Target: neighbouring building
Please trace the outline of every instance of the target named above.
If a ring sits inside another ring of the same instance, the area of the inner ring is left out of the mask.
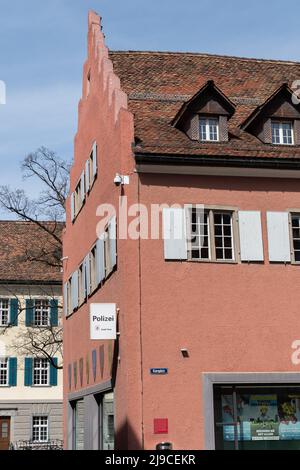
[[[62,371],[57,368],[62,366],[61,345],[58,341],[60,336],[59,331],[62,327],[62,277],[61,270],[52,256],[55,245],[50,234],[46,233],[34,223],[11,221],[0,221],[0,427],[0,450],[38,445],[44,445],[49,442],[62,440],[62,414],[63,408]],[[49,360],[33,346],[33,341],[49,353],[54,352]],[[60,223],[56,228],[51,224],[47,224],[50,232],[55,231],[59,237],[63,228]],[[44,349],[43,343],[49,342],[49,338],[58,342]]]
[[[70,449],[154,449],[159,442],[170,442],[175,449],[300,449],[299,296],[297,288],[300,277],[300,109],[297,93],[293,93],[294,81],[300,78],[300,63],[230,57],[191,53],[109,51],[105,45],[99,16],[89,13],[88,56],[83,72],[83,95],[79,105],[78,131],[75,138],[75,153],[71,176],[64,241],[64,292],[65,304],[64,337],[65,364],[64,375],[64,422],[65,446]],[[118,318],[116,340],[97,341],[90,336],[90,311],[107,304],[115,305]],[[163,204],[158,235],[150,211]],[[139,203],[142,219],[138,235],[137,209]],[[129,237],[124,229],[124,213],[128,215]],[[109,204],[106,225],[101,218],[106,213],[103,204]]]

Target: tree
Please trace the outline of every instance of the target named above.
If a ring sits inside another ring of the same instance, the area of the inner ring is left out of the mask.
[[[25,157],[21,167],[24,179],[30,179],[38,181],[42,186],[42,191],[37,199],[33,199],[26,195],[24,189],[12,189],[6,185],[0,186],[0,206],[3,210],[12,214],[18,219],[36,224],[41,230],[47,233],[52,241],[51,248],[48,246],[46,251],[43,245],[33,247],[36,249],[27,251],[28,260],[37,260],[48,264],[52,262],[55,265],[61,266],[62,243],[61,236],[61,225],[65,219],[65,204],[68,191],[68,184],[70,165],[68,162],[58,157],[56,153],[44,147],[42,147]]]
[[[21,167],[23,178],[38,182],[42,189],[37,199],[30,198],[23,189],[12,189],[8,186],[0,185],[0,207],[5,211],[13,215],[19,220],[32,223],[38,231],[34,242],[22,247],[22,253],[23,261],[43,264],[58,270],[62,269],[62,240],[61,236],[65,218],[65,204],[68,191],[68,184],[70,164],[66,161],[58,157],[56,153],[44,147],[42,147],[24,158]],[[12,346],[19,354],[46,358],[56,366],[51,359],[58,353],[62,354],[62,326],[54,327],[49,325],[45,327],[23,328],[15,335]],[[17,296],[12,286],[6,286],[9,295]],[[18,317],[24,311],[18,298]],[[2,329],[4,335],[10,327]],[[26,296],[30,298],[30,288]],[[57,368],[63,368],[60,363]],[[59,309],[63,309],[60,304]]]

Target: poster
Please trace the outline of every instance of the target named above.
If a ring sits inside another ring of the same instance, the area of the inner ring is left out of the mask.
[[[245,441],[297,440],[300,440],[300,395],[296,395],[284,393],[278,394],[237,394],[237,434],[238,440]],[[235,433],[233,403],[233,395],[222,395],[223,436],[225,441],[234,441],[235,437]]]

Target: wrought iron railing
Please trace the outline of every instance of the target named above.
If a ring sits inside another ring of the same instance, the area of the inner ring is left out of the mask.
[[[40,450],[48,450],[46,451],[53,450],[63,450],[63,441],[61,440],[53,440],[45,442],[37,442],[22,440],[23,441],[18,441],[10,444],[10,450]]]

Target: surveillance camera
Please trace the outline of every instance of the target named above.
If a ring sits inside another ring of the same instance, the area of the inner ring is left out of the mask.
[[[114,180],[114,184],[117,186],[120,186],[122,184],[123,180],[121,175],[117,174]]]

